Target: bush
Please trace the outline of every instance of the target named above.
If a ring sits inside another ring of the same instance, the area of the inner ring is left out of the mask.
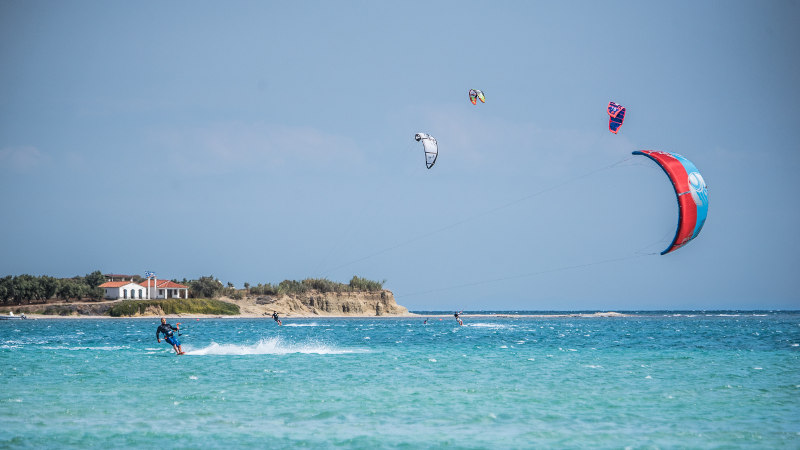
[[[349,284],[352,290],[359,291],[379,291],[383,289],[383,285],[385,282],[385,280],[380,282],[370,280],[356,276],[353,276]]]
[[[190,293],[192,297],[203,298],[214,298],[218,297],[224,288],[223,284],[212,276],[202,277],[197,280],[189,281]]]
[[[325,278],[308,278],[301,281],[291,280],[285,280],[281,282],[276,286],[269,284],[264,285],[260,284],[258,286],[250,288],[250,294],[255,295],[270,295],[301,294],[313,290],[323,293],[335,292],[338,293],[344,292],[365,291],[373,292],[382,290],[385,280],[380,282],[354,276],[351,280],[349,284],[335,282]]]
[[[166,300],[129,300],[123,301],[115,305],[109,310],[109,314],[114,317],[135,316],[133,315],[142,314],[150,307],[159,307],[167,314],[206,314],[229,315],[236,315],[240,314],[240,306],[214,299],[168,299]]]

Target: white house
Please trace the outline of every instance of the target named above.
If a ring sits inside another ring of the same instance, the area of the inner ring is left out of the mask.
[[[101,284],[99,287],[104,289],[105,293],[104,297],[107,299],[143,299],[148,298],[147,289],[139,284],[129,281],[112,281]]]
[[[131,281],[111,281],[101,284],[99,287],[104,289],[106,299],[157,299],[182,298],[188,298],[188,286],[177,283],[167,280],[161,280],[151,279],[148,286],[148,279],[140,283],[135,283]]]

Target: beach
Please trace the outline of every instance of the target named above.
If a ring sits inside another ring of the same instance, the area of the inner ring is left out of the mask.
[[[476,313],[459,315],[463,319],[486,318],[591,318],[614,317],[628,317],[632,315],[616,312],[597,312],[593,313],[564,313],[542,314]],[[144,315],[125,317],[131,319],[151,319],[155,317],[164,317],[172,319],[268,319],[272,320],[271,316],[264,313],[245,313],[236,315],[194,314],[178,314]],[[377,317],[375,315],[357,314],[344,315],[340,314],[286,314],[279,317],[291,319],[335,319],[358,318],[365,319]],[[31,320],[42,319],[63,319],[67,320],[88,319],[121,319],[105,315],[66,315],[26,314],[27,319]],[[407,312],[402,314],[380,317],[389,319],[394,318],[408,318],[412,317],[438,319],[453,319],[453,314],[445,313],[426,314],[422,313]]]

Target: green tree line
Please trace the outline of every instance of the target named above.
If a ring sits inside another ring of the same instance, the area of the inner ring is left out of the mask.
[[[56,298],[64,300],[101,300],[104,295],[103,289],[97,286],[105,282],[105,278],[99,270],[82,277],[78,276],[60,279],[48,276],[35,276],[27,274],[0,278],[0,301],[5,305],[43,303],[50,299]]]
[[[293,280],[284,280],[277,284],[267,283],[260,283],[253,287],[248,283],[244,283],[245,290],[238,290],[230,282],[224,284],[212,275],[201,277],[196,280],[182,280],[182,284],[189,286],[189,296],[193,298],[213,298],[224,296],[240,300],[245,294],[252,295],[271,295],[300,294],[313,290],[325,293],[332,292],[361,292],[366,291],[373,292],[382,290],[385,281],[375,281],[355,276],[347,284],[336,282],[323,278],[308,278],[301,281]]]
[[[60,279],[48,276],[36,276],[25,274],[0,278],[0,300],[3,305],[15,305],[35,303],[43,303],[51,299],[72,300],[87,300],[98,301],[104,298],[104,289],[97,287],[105,282],[105,276],[98,270],[86,275]],[[277,284],[261,283],[255,286],[245,283],[245,290],[237,290],[231,282],[224,284],[212,275],[193,280],[183,279],[180,283],[188,286],[190,298],[214,298],[225,296],[235,299],[241,299],[245,294],[256,295],[271,295],[300,294],[313,290],[325,293],[331,292],[382,291],[385,281],[376,281],[354,276],[347,285],[324,278],[307,278],[303,280],[284,280]],[[133,282],[142,281],[142,277],[136,276]]]
[[[248,289],[249,293],[253,295],[269,295],[300,294],[313,290],[318,291],[323,293],[334,292],[340,293],[344,292],[367,291],[372,292],[382,290],[385,280],[381,281],[376,281],[365,279],[354,275],[348,284],[340,283],[324,278],[308,278],[301,281],[291,280],[284,280],[276,285],[269,283],[263,284],[259,284]]]

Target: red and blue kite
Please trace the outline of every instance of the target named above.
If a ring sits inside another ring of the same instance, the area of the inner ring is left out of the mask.
[[[612,133],[616,134],[618,130],[623,123],[625,115],[626,108],[620,105],[613,102],[609,102],[607,110],[610,117],[609,122],[609,129]]]
[[[698,236],[707,218],[709,204],[707,187],[704,180],[696,167],[691,161],[676,153],[649,150],[633,151],[633,155],[643,155],[656,162],[664,171],[671,181],[676,194],[679,207],[679,216],[677,230],[672,242],[660,255],[664,255],[680,248]]]

